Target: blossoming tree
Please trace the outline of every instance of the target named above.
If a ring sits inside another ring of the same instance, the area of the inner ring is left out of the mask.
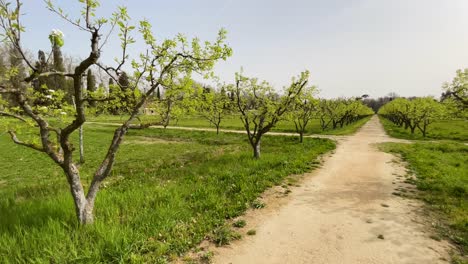
[[[135,119],[148,97],[161,86],[165,86],[175,78],[189,78],[193,71],[209,75],[218,60],[227,59],[231,54],[231,49],[225,44],[226,32],[222,29],[214,42],[201,42],[196,38],[190,41],[182,35],[177,35],[175,38],[157,41],[152,32],[151,25],[147,20],[139,21],[138,26],[132,25],[126,8],[118,8],[110,18],[99,18],[95,15],[100,3],[95,0],[79,0],[83,8],[79,12],[79,18],[74,19],[61,8],[55,6],[51,1],[47,1],[47,9],[72,24],[76,29],[89,34],[89,55],[78,63],[72,72],[58,71],[41,72],[27,56],[22,45],[22,35],[25,29],[21,21],[22,13],[20,0],[13,2],[0,0],[0,27],[5,38],[19,53],[24,63],[29,69],[30,75],[21,80],[21,87],[17,88],[2,84],[0,88],[0,94],[12,95],[15,103],[9,103],[0,99],[1,116],[7,116],[9,120],[5,128],[14,143],[44,153],[62,169],[66,177],[74,203],[77,219],[82,224],[92,223],[94,218],[94,203],[101,184],[111,172],[117,153],[132,120]],[[133,69],[133,77],[129,85],[135,88],[145,85],[146,89],[138,97],[130,112],[129,117],[115,130],[107,151],[94,173],[88,190],[85,192],[81,179],[80,168],[74,155],[75,149],[70,136],[86,122],[85,105],[91,102],[101,103],[109,99],[83,93],[84,82],[83,77],[91,66],[98,67],[107,73],[116,83],[124,67]],[[41,97],[57,102],[61,101],[63,93],[59,91],[52,91],[41,93],[31,89],[33,81],[45,76],[58,76],[71,79],[73,83],[73,99],[75,107],[60,104],[50,107],[39,107],[33,104],[34,98]],[[121,42],[121,52],[115,66],[106,65],[100,61],[101,54],[106,47],[107,41],[115,29]],[[128,47],[136,42],[135,31],[139,33],[146,47],[133,61],[128,53]],[[64,45],[63,34],[56,30],[49,35],[50,40],[58,45]],[[63,125],[56,125],[55,119],[66,112],[71,120],[63,119]],[[21,129],[36,132],[27,137],[19,138],[24,134],[16,133]],[[16,69],[12,69],[6,74],[14,75]],[[131,66],[124,66],[130,60]]]

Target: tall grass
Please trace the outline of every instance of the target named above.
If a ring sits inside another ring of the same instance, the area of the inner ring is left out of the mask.
[[[195,246],[215,229],[223,225],[225,220],[240,215],[266,188],[280,183],[289,174],[299,174],[310,170],[317,164],[316,157],[334,148],[334,142],[323,139],[306,139],[302,145],[294,137],[265,137],[262,145],[263,157],[259,160],[253,160],[245,135],[179,131],[149,129],[130,131],[120,151],[112,174],[105,183],[96,201],[96,222],[91,226],[81,227],[77,225],[71,198],[63,173],[45,156],[14,144],[4,135],[0,137],[0,263],[165,263]],[[94,126],[85,126],[85,152],[87,163],[82,167],[83,181],[88,185],[93,170],[98,164],[112,135],[112,127]]]

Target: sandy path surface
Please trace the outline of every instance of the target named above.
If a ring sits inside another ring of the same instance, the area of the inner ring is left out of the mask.
[[[430,238],[431,230],[418,212],[422,207],[417,201],[393,195],[395,188],[404,186],[403,177],[405,170],[403,166],[392,161],[394,157],[377,149],[373,143],[392,141],[385,133],[376,116],[375,116],[354,135],[341,140],[334,154],[326,160],[322,167],[305,178],[300,187],[295,188],[284,204],[270,210],[266,209],[248,213],[244,217],[257,232],[256,236],[244,236],[243,240],[234,243],[230,246],[215,249],[214,263],[233,263],[237,264],[256,263],[280,264],[289,263],[314,263],[341,264],[405,263],[418,264],[447,263],[449,246],[446,242],[438,242]]]

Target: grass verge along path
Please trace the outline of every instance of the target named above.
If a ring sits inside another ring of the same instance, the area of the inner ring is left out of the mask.
[[[385,129],[388,135],[396,138],[414,140],[435,140],[433,139],[442,140],[452,140],[468,142],[468,120],[443,120],[437,121],[429,125],[428,130],[427,136],[424,138],[421,132],[417,129],[415,130],[415,134],[411,134],[410,130],[399,127],[390,121],[382,117],[379,117],[381,122]]]
[[[408,162],[409,167],[416,176],[413,182],[421,192],[419,195],[422,200],[426,201],[429,207],[437,212],[442,221],[441,232],[460,246],[462,253],[466,255],[468,252],[468,146],[458,143],[452,143],[446,142],[434,143],[419,143],[409,144],[387,143],[382,144],[381,147],[384,151],[400,154],[404,160]]]

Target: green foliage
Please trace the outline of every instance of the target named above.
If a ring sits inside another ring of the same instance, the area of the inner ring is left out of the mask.
[[[411,100],[403,98],[398,98],[388,103],[379,109],[379,114],[391,121],[396,125],[410,130],[411,134],[414,134],[417,127],[425,138],[427,134],[429,125],[438,120],[444,119],[447,114],[447,110],[444,105],[429,97],[425,97],[423,98],[418,98]]]
[[[241,236],[240,234],[232,230],[228,225],[224,225],[214,231],[212,236],[211,239],[213,243],[217,246],[221,246],[228,245],[232,242],[230,241],[238,240],[242,237]]]
[[[361,100],[340,98],[338,99],[330,99],[332,100],[323,99],[319,101],[318,108],[317,116],[320,120],[320,124],[323,131],[330,129],[330,128],[334,130],[338,128],[342,128],[364,118],[374,114],[373,110],[367,106],[363,104]]]
[[[315,97],[316,91],[316,87],[312,86],[310,87],[304,87],[302,92],[293,102],[291,106],[291,110],[286,113],[286,119],[291,120],[295,125],[296,131],[300,136],[301,143],[303,139],[303,135],[306,130],[307,126],[312,119],[317,115],[318,109],[318,101]]]
[[[450,98],[456,103],[457,107],[460,112],[464,112],[468,111],[468,67],[463,70],[457,70],[456,75],[451,83],[444,83],[443,87],[444,91],[443,96],[442,94],[443,99]]]
[[[78,20],[70,17],[64,10],[47,0],[47,8],[79,30],[87,33],[89,37],[85,39],[90,50],[88,57],[80,60],[73,71],[65,72],[60,48],[64,43],[62,33],[56,30],[50,34],[54,61],[52,67],[48,66],[43,51],[39,57],[38,68],[34,67],[25,55],[20,42],[20,35],[24,30],[19,21],[22,14],[20,1],[12,2],[0,1],[0,25],[5,37],[19,56],[14,57],[19,60],[18,67],[13,67],[16,85],[0,86],[0,92],[13,95],[11,100],[2,101],[2,116],[8,116],[16,119],[16,124],[8,118],[8,124],[1,127],[3,132],[8,132],[15,143],[48,155],[63,171],[74,203],[77,220],[83,224],[93,223],[94,202],[101,183],[111,172],[115,156],[131,121],[135,119],[141,108],[157,88],[170,87],[179,80],[190,80],[193,72],[201,73],[206,77],[212,77],[214,64],[220,60],[225,60],[232,54],[232,50],[225,44],[226,30],[221,30],[213,42],[201,42],[197,37],[190,41],[180,34],[171,39],[156,41],[151,30],[151,25],[146,21],[139,22],[138,32],[146,47],[133,59],[127,52],[130,46],[136,42],[134,35],[137,27],[132,24],[126,8],[120,8],[109,18],[96,18],[96,11],[99,6],[99,1],[81,1],[82,7]],[[86,114],[94,112],[95,114],[106,112],[120,114],[124,111],[131,115],[115,131],[113,138],[108,140],[108,152],[99,152],[102,156],[95,159],[102,162],[94,167],[92,184],[82,182],[80,161],[75,160],[78,155],[72,155],[77,150],[70,141],[70,135],[82,127],[86,120]],[[118,82],[110,87],[110,95],[105,99],[102,91],[90,91],[85,94],[83,78],[87,70],[94,66],[101,68],[112,78],[118,78]],[[99,60],[107,42],[115,27],[122,47],[116,66],[104,66]],[[63,92],[67,84],[65,77],[70,78],[74,89],[68,100],[64,100]],[[22,63],[27,64],[30,70],[27,76],[19,76],[19,69]],[[86,111],[86,103],[99,103],[93,111]],[[128,76],[123,71],[125,67],[131,69],[134,73]],[[144,95],[139,89],[140,84],[145,86]],[[130,60],[131,68],[123,65]],[[45,77],[53,82],[43,82]],[[60,118],[65,114],[69,118]],[[109,32],[102,32],[107,28]]]
[[[282,116],[287,112],[290,106],[301,94],[303,89],[307,83],[310,73],[307,71],[301,73],[298,77],[293,77],[291,85],[285,88],[283,95],[278,95],[267,81],[260,81],[256,78],[248,78],[239,73],[236,73],[236,82],[235,87],[231,88],[235,94],[235,103],[241,115],[242,122],[246,130],[250,145],[252,146],[255,158],[260,158],[260,145],[261,137],[272,129],[280,121]]]
[[[0,262],[5,263],[26,260],[61,263],[74,262],[142,262],[157,263],[183,253],[195,246],[214,230],[224,225],[226,219],[234,218],[242,214],[255,199],[267,188],[281,183],[284,178],[291,174],[299,174],[311,169],[318,155],[330,150],[335,146],[332,141],[324,139],[306,139],[302,145],[290,137],[265,137],[265,154],[261,160],[253,160],[244,135],[203,132],[149,129],[130,131],[126,138],[128,144],[123,144],[112,174],[103,184],[103,189],[96,203],[96,220],[94,225],[83,227],[77,225],[73,211],[73,203],[60,169],[44,155],[37,155],[32,150],[14,145],[5,134],[0,136],[0,155],[2,159],[2,170],[0,180]],[[113,127],[89,125],[85,127],[87,135],[85,146],[87,161],[81,168],[84,183],[89,184],[100,158],[107,150],[107,142],[112,137]],[[73,143],[78,143],[77,135],[73,133]]]
[[[252,208],[257,209],[261,209],[265,207],[267,205],[264,202],[258,199],[257,199],[253,201],[252,200],[251,206]]]
[[[386,143],[382,145],[383,149],[389,152],[401,154],[404,160],[408,162],[411,169],[416,175],[416,185],[421,192],[421,198],[427,202],[429,206],[444,215],[443,220],[448,223],[450,230],[445,230],[445,234],[462,247],[466,254],[468,247],[468,146],[463,144],[442,142],[438,143],[424,143],[406,144]]]
[[[246,226],[246,221],[242,219],[238,220],[233,223],[233,226],[237,228],[241,228]]]
[[[339,135],[348,135],[354,133],[368,121],[370,117],[366,117],[348,125],[343,126],[343,128],[338,127],[335,129],[328,129],[324,131],[321,129],[320,120],[316,119],[311,120],[305,131],[304,135],[318,134]],[[177,119],[177,123],[171,123],[171,125],[181,127],[207,128],[211,128],[214,126],[206,120],[206,118],[196,114],[184,114]],[[239,130],[245,130],[239,115],[234,113],[225,116],[222,123],[220,125],[220,129]],[[271,132],[283,132],[296,133],[295,124],[289,120],[283,119],[278,122],[276,126],[272,128]],[[116,116],[102,115],[97,117],[90,117],[88,121],[111,123],[120,123],[125,116]],[[151,122],[155,118],[151,115],[141,115],[139,117],[142,122]]]
[[[49,39],[51,43],[52,46],[62,47],[64,44],[64,33],[57,29],[54,29],[49,35]]]
[[[135,78],[129,78],[126,72],[122,72],[118,78],[116,84],[111,77],[109,84],[109,92],[108,99],[104,105],[100,105],[101,111],[110,113],[114,115],[120,115],[132,112],[137,102],[141,99],[142,93],[138,88],[138,84]],[[102,96],[101,93],[99,93],[92,96],[99,99]]]
[[[426,138],[418,129],[412,135],[409,129],[405,129],[403,126],[399,126],[390,121],[386,118],[380,117],[380,120],[383,125],[385,130],[390,136],[398,138],[416,140],[432,140],[437,139],[463,141],[468,141],[468,121],[461,119],[455,119],[437,120],[432,123],[429,131],[426,135]]]
[[[226,116],[232,111],[232,102],[227,95],[224,88],[219,92],[212,90],[205,91],[197,97],[198,100],[196,108],[198,113],[205,118],[208,122],[216,127],[218,134],[221,123]]]
[[[194,112],[197,106],[197,102],[194,98],[196,94],[201,92],[201,89],[193,84],[193,80],[188,78],[177,80],[172,80],[170,84],[169,83],[164,92],[164,96],[160,99],[156,98],[147,104],[147,107],[153,110],[156,114],[155,116],[151,116],[151,122],[148,124],[156,124],[164,126],[165,128],[172,122],[177,122],[179,118],[185,114],[189,114]]]

